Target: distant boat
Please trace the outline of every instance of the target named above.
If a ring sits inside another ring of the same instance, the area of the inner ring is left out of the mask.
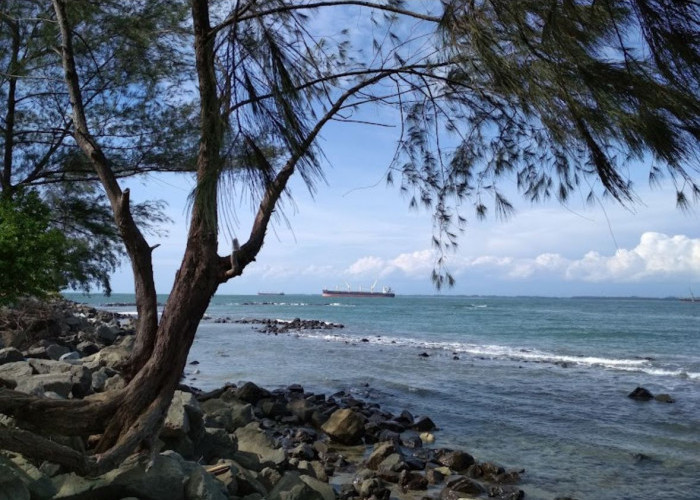
[[[262,296],[281,296],[285,295],[284,292],[258,292],[257,295]]]
[[[690,291],[690,296],[688,297],[683,297],[679,299],[680,301],[687,302],[700,302],[700,300],[695,297],[691,289]]]
[[[374,292],[374,284],[369,291],[365,291],[361,290],[353,291],[348,288],[347,290],[334,290],[322,289],[322,297],[342,297],[365,298],[391,298],[395,297],[395,294],[390,287],[384,286],[381,292]]]

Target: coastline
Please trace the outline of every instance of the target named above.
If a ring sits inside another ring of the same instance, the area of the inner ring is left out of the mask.
[[[292,498],[281,493],[307,491],[300,498],[354,498],[449,499],[467,495],[506,499],[523,498],[524,492],[517,487],[519,472],[506,470],[496,464],[476,461],[467,451],[430,447],[436,428],[430,417],[414,417],[408,410],[393,415],[374,403],[367,403],[341,391],[330,396],[305,392],[301,385],[294,384],[268,391],[248,381],[240,386],[230,385],[206,393],[184,384],[178,388],[160,436],[164,446],[156,462],[171,465],[176,462],[187,484],[192,483],[195,474],[215,498]],[[3,347],[0,368],[0,378],[5,386],[31,393],[43,393],[50,397],[79,397],[124,386],[117,367],[128,355],[133,338],[133,316],[125,316],[66,301],[61,301],[33,337],[25,335],[18,347]],[[107,486],[105,478],[97,478],[77,485],[58,470],[54,476],[43,474],[37,482],[54,485],[58,493],[67,489],[124,488],[123,484]],[[69,378],[63,386],[53,384],[50,391],[37,377],[12,378],[12,370],[20,367],[41,368],[57,376],[68,367]],[[137,459],[123,465],[129,468],[129,474],[153,475]],[[9,332],[3,332],[4,345],[13,344]],[[207,458],[204,469],[193,460]],[[153,492],[149,498],[158,498],[161,493]],[[193,494],[182,498],[201,498]]]

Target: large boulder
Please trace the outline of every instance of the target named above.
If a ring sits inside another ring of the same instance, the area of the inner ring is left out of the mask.
[[[365,419],[363,415],[348,408],[336,410],[322,426],[322,430],[334,440],[342,444],[351,445],[361,444],[364,431]]]
[[[192,499],[223,500],[228,498],[223,484],[211,478],[206,478],[207,473],[196,463],[184,461],[179,455],[167,452],[154,456],[151,463],[144,457],[134,456],[127,459],[119,468],[97,477],[88,479],[72,474],[63,474],[52,478],[58,492],[54,498],[68,500],[107,499],[111,498],[118,499],[131,496],[144,500],[188,500]],[[196,492],[196,496],[191,496]]]
[[[92,377],[88,369],[83,366],[52,360],[30,359],[28,363],[35,373],[34,375],[17,379],[15,390],[31,394],[43,395],[48,392],[53,392],[64,398],[73,397],[81,398],[91,392]]]

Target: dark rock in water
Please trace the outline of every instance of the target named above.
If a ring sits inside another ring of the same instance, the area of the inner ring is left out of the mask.
[[[654,398],[655,400],[659,402],[669,403],[673,403],[676,401],[668,394],[663,393],[665,394],[657,394]]]
[[[642,387],[638,387],[628,395],[629,398],[641,401],[647,401],[653,399],[654,396],[646,389]]]
[[[455,471],[459,472],[467,470],[475,461],[472,455],[463,451],[455,450],[443,449],[437,451],[437,461],[441,464],[446,466]]]
[[[490,498],[494,498],[497,500],[522,500],[525,496],[524,492],[516,488],[498,485],[489,487],[487,493]]]
[[[192,361],[188,364],[193,365],[198,365],[199,363],[199,361],[195,360]]]
[[[410,428],[417,431],[422,432],[431,431],[437,428],[435,424],[429,417],[425,416],[421,416],[416,419]]]
[[[468,478],[461,476],[455,478],[450,480],[440,494],[440,500],[456,500],[464,498],[464,494],[476,496],[483,494],[485,492],[483,487],[478,483]]]
[[[419,357],[429,357],[430,355],[428,353],[424,352],[420,354],[419,353]]]

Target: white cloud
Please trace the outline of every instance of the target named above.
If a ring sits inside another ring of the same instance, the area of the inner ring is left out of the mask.
[[[669,277],[700,276],[700,238],[690,238],[684,235],[670,236],[655,232],[647,232],[642,234],[637,245],[630,249],[621,248],[611,255],[604,255],[596,251],[589,251],[578,259],[568,259],[557,253],[543,253],[534,257],[520,257],[485,255],[474,257],[452,256],[447,265],[453,273],[467,275],[471,272],[487,273],[511,280],[521,280],[545,275],[570,281],[593,282],[631,282]],[[393,259],[384,259],[374,256],[363,257],[351,265],[345,272],[358,276],[384,276],[399,273],[407,277],[425,278],[434,266],[436,255],[431,249],[401,254]]]

